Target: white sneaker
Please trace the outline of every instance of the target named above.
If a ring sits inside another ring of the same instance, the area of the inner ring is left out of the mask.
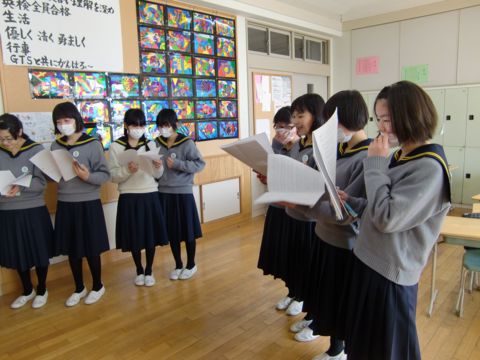
[[[33,299],[36,295],[36,293],[34,289],[32,289],[31,293],[28,295],[22,295],[18,297],[11,303],[10,307],[13,309],[17,309],[22,307],[28,302]]]
[[[97,301],[101,299],[105,292],[105,288],[103,285],[102,288],[100,290],[96,291],[90,291],[84,302],[84,303],[88,305],[96,303]]]
[[[303,301],[301,302],[294,300],[293,300],[288,307],[286,311],[286,314],[291,316],[295,316],[301,313],[302,311],[303,305]]]
[[[87,295],[87,291],[85,286],[84,289],[79,293],[74,292],[66,301],[65,305],[68,307],[72,307],[78,304],[80,300],[86,296]]]
[[[48,295],[48,291],[45,291],[44,295],[36,295],[32,303],[32,308],[37,309],[42,307],[47,303]]]
[[[314,320],[307,320],[303,319],[291,325],[290,330],[291,332],[296,333],[300,332],[301,331],[305,328],[309,326],[313,321]]]
[[[181,269],[176,269],[172,270],[169,276],[170,280],[178,280],[180,276],[184,269],[183,268]]]
[[[190,279],[197,271],[198,270],[196,265],[191,269],[189,269],[185,268],[181,274],[180,273],[179,279],[182,280]]]
[[[287,309],[293,300],[294,299],[287,296],[283,298],[276,304],[276,309],[280,310],[284,310]]]
[[[342,352],[339,354],[335,356],[330,356],[326,353],[323,353],[314,357],[312,360],[347,360],[347,353],[346,355],[342,349]]]
[[[141,275],[137,275],[134,281],[134,284],[137,286],[144,286],[145,284],[145,275],[143,274],[139,274]]]
[[[150,287],[155,285],[156,281],[153,275],[153,274],[151,275],[146,275],[145,278],[145,286]]]
[[[294,339],[300,342],[307,342],[312,341],[318,338],[319,336],[320,335],[315,335],[313,334],[313,330],[311,329],[307,326],[299,332],[295,334]]]

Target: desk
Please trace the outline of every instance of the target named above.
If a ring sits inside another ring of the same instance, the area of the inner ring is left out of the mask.
[[[446,216],[440,234],[444,238],[444,242],[450,244],[480,248],[480,219],[458,217],[452,216]],[[428,316],[432,315],[434,303],[438,294],[438,289],[435,288],[436,266],[438,247],[438,243],[435,243],[433,250],[432,269],[430,300],[430,304],[427,312]]]

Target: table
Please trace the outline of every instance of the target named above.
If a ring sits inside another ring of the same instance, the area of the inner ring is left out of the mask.
[[[480,219],[449,216],[446,217],[441,229],[440,235],[443,236],[444,242],[450,244],[480,248]],[[436,267],[438,247],[438,243],[435,243],[433,250],[432,271],[430,297],[430,304],[427,312],[428,316],[432,315],[434,303],[438,294],[438,289],[435,288]]]

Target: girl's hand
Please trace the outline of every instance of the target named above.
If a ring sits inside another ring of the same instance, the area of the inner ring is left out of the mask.
[[[10,190],[6,193],[5,197],[10,198],[17,196],[20,192],[20,187],[17,185],[15,185],[10,188]]]
[[[258,179],[262,184],[267,185],[267,176],[263,175],[259,173],[257,173],[257,177]]]
[[[88,180],[90,173],[88,169],[85,165],[81,164],[76,161],[73,161],[73,169],[76,174],[81,180],[86,181]]]
[[[163,166],[163,164],[161,160],[152,160],[153,166],[157,169],[161,169]]]
[[[371,142],[368,149],[368,157],[379,156],[384,157],[388,157],[390,150],[388,138],[388,136],[384,134],[381,134]]]
[[[168,158],[167,156],[167,167],[171,169],[172,168],[173,168],[174,163],[174,159],[169,156]]]
[[[342,203],[348,202],[347,201],[349,197],[349,195],[345,192],[343,190],[337,189],[337,192]]]
[[[131,174],[133,174],[137,172],[139,168],[138,164],[132,161],[128,163],[128,169]]]
[[[278,202],[275,204],[279,204],[277,205],[282,206],[286,208],[290,208],[292,209],[296,207],[297,205],[292,203],[286,202],[285,202],[281,201],[283,202]]]

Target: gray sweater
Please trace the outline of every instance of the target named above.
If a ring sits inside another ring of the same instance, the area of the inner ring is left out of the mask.
[[[179,133],[174,143],[169,149],[167,146],[167,139],[162,137],[158,137],[155,142],[159,150],[159,154],[163,155],[163,162],[164,172],[158,183],[158,190],[163,193],[184,194],[192,193],[194,174],[201,171],[205,167],[205,163],[193,140]],[[167,163],[167,156],[174,159],[173,168],[168,168]]]
[[[29,159],[40,151],[44,150],[43,146],[27,138],[26,142],[14,157],[11,152],[5,148],[0,146],[0,170],[10,170],[15,177],[18,177],[25,173],[31,174],[32,176],[30,187],[20,187],[20,195],[10,198],[4,196],[0,196],[0,210],[13,210],[26,209],[38,207],[45,205],[44,196],[45,187],[47,182],[43,174]]]
[[[58,185],[58,200],[64,202],[79,202],[95,200],[100,198],[100,189],[101,185],[110,179],[110,176],[102,145],[98,140],[83,133],[74,145],[68,145],[65,138],[61,138],[52,143],[51,150],[64,149],[68,151],[79,163],[86,166],[91,174],[85,182],[78,177],[76,177],[68,181],[61,179]]]
[[[439,161],[425,156],[410,156],[409,160],[403,161],[395,166],[389,165],[390,159],[382,157],[370,157],[364,160],[364,173],[368,203],[361,220],[360,231],[353,253],[365,264],[392,282],[404,286],[410,286],[418,283],[421,273],[427,261],[432,248],[438,237],[445,216],[450,206],[449,195],[448,171]]]

